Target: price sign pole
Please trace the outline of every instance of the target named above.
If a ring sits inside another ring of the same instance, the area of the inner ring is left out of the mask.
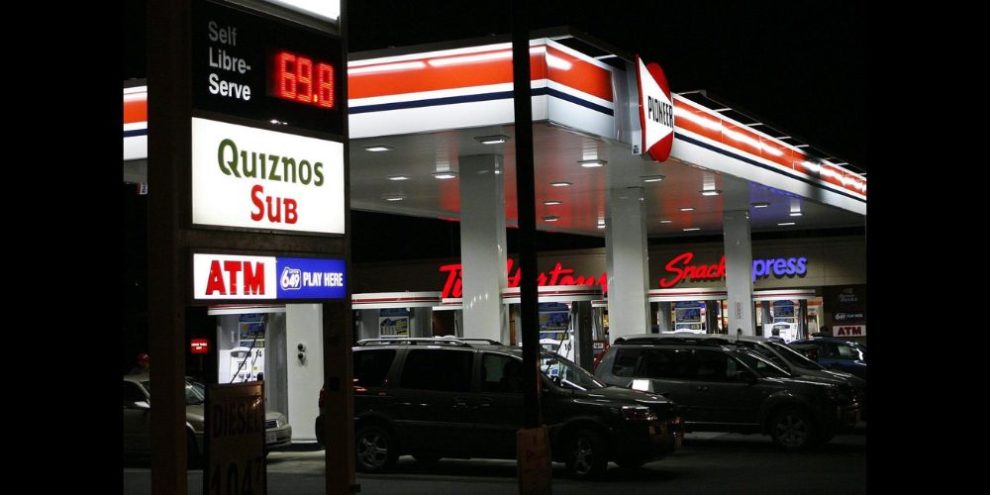
[[[315,2],[248,0],[151,0],[148,7],[149,265],[149,341],[155,364],[152,368],[152,494],[187,494],[187,455],[198,455],[185,431],[185,307],[235,303],[320,304],[324,345],[323,366],[328,395],[327,442],[336,446],[327,456],[327,494],[355,492],[351,360],[350,261],[345,19],[346,4],[338,0]],[[210,444],[228,440],[235,429],[222,414],[244,407],[242,399],[223,396],[223,406],[206,408],[206,422],[225,435],[204,435],[205,449],[211,453],[204,474],[204,493],[265,493],[264,456],[254,461],[255,442],[230,451]],[[263,404],[257,425],[240,426],[263,441]]]

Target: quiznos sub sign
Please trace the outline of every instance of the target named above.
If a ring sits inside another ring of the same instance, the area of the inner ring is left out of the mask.
[[[342,143],[198,118],[192,118],[192,206],[193,224],[327,234],[344,234],[344,160]]]
[[[194,300],[278,300],[301,299],[342,299],[346,297],[346,265],[343,259],[292,258],[282,257],[205,254],[196,253],[193,259],[194,285]]]

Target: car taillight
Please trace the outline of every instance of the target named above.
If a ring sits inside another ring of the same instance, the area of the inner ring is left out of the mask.
[[[326,396],[326,392],[325,387],[321,387],[320,394],[319,392],[318,406],[321,411],[324,408]]]

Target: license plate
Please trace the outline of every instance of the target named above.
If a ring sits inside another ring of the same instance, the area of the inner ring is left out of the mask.
[[[266,432],[266,443],[275,443],[277,439],[276,434],[275,432]]]

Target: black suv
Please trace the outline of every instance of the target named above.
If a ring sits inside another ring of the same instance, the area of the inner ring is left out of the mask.
[[[357,468],[370,473],[390,468],[400,454],[411,454],[420,462],[436,462],[440,457],[516,459],[516,434],[523,424],[522,363],[521,348],[501,345],[496,342],[467,339],[414,339],[362,340],[353,350]],[[675,450],[684,434],[676,406],[663,397],[629,389],[607,387],[577,365],[557,355],[543,352],[541,356],[542,383],[541,402],[543,419],[548,428],[552,459],[566,463],[570,472],[580,478],[601,476],[610,459],[623,466],[637,466]],[[321,392],[320,414],[315,423],[320,438],[325,404]]]
[[[778,366],[755,351],[734,345],[718,345],[684,342],[658,335],[617,339],[596,370],[596,378],[605,383],[624,387],[634,386],[659,393],[680,405],[687,430],[727,431],[770,434],[777,445],[790,450],[801,449],[829,441],[841,428],[853,425],[859,418],[860,406],[857,393],[852,386],[829,379],[797,375]]]

